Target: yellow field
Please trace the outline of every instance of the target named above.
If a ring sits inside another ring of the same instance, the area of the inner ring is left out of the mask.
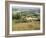
[[[34,22],[22,23],[13,23],[12,26],[12,31],[20,31],[31,30],[40,30],[40,21],[32,21]]]

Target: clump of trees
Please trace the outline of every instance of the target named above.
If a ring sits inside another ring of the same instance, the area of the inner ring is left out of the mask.
[[[40,17],[39,14],[36,14],[31,12],[31,13],[29,12],[28,13],[25,11],[18,12],[14,14],[14,13],[12,14],[12,18],[14,20],[15,19],[15,23],[20,23],[20,22],[23,23],[23,22],[32,22],[32,20],[28,20],[24,18],[28,16],[31,16],[32,18],[38,18],[37,20],[34,21],[40,21],[40,18],[39,18]],[[23,19],[22,16],[25,16]],[[13,11],[14,12],[14,11]]]
[[[15,14],[12,15],[12,19],[20,19],[21,17],[20,13],[16,13],[18,14],[13,15]]]

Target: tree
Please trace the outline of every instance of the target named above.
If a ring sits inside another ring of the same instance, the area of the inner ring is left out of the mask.
[[[21,14],[20,13],[16,13],[18,14],[12,15],[13,20],[14,19],[20,19],[21,18]]]

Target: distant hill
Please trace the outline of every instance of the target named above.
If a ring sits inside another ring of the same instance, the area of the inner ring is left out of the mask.
[[[15,11],[30,11],[34,13],[40,13],[40,8],[30,7],[13,7],[12,10]]]
[[[26,8],[28,7],[16,7],[14,8],[13,6],[12,10],[14,15],[18,13],[20,13],[23,17],[24,15],[27,16],[40,16],[40,9],[39,8],[31,7]]]

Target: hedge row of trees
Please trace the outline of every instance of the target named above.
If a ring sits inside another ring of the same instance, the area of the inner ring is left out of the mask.
[[[32,20],[27,20],[24,18],[21,17],[23,16],[27,17],[28,15],[33,17],[37,17],[39,19],[34,21],[40,21],[39,15],[38,15],[34,13],[27,14],[26,12],[18,12],[20,13],[17,12],[16,14],[12,14],[12,19],[14,20],[15,19],[16,23],[20,22],[18,23],[23,22],[32,22]],[[35,15],[30,15],[30,14],[34,14]]]

